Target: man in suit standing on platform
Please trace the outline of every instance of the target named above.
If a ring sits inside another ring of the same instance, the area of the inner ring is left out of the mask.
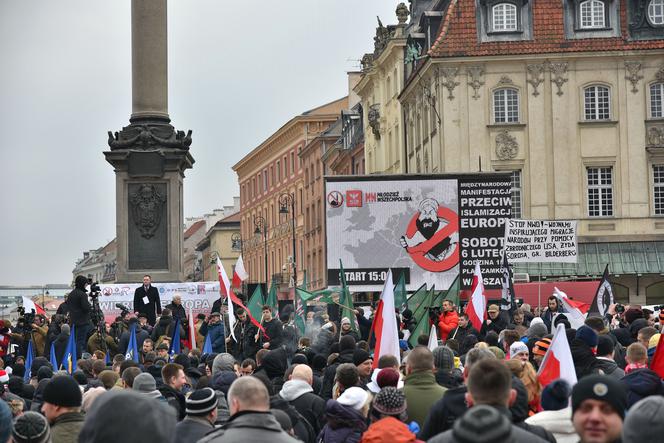
[[[143,278],[143,285],[137,288],[134,295],[134,312],[138,314],[142,313],[146,315],[150,325],[154,326],[157,314],[161,314],[162,310],[159,295],[157,288],[151,286],[151,279],[150,275],[145,275]]]

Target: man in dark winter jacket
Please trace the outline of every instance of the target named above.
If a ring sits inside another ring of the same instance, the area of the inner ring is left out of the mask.
[[[557,297],[553,295],[550,295],[547,301],[547,307],[543,312],[540,317],[541,317],[548,331],[552,331],[552,323],[555,316],[561,312],[560,303]]]
[[[186,377],[182,366],[174,363],[168,363],[161,368],[161,373],[164,385],[158,389],[170,405],[176,410],[179,421],[184,419],[186,410],[185,397],[182,392],[182,388],[186,382]]]
[[[600,369],[600,364],[595,356],[595,352],[598,342],[598,337],[594,330],[585,325],[576,330],[575,338],[571,341],[570,346],[572,356],[576,372],[577,380],[585,376],[593,374],[598,374]]]
[[[292,443],[297,441],[283,430],[273,415],[269,413],[270,403],[267,389],[261,381],[252,376],[245,376],[238,379],[231,387],[228,393],[228,400],[231,416],[228,422],[219,429],[214,431],[199,441],[199,443],[245,443],[255,441],[269,441],[273,443]]]
[[[467,391],[467,387],[465,384],[461,386],[447,390],[441,399],[434,403],[417,437],[422,440],[427,440],[450,429],[457,419],[463,415],[468,409],[465,398]],[[473,349],[466,354],[464,369],[463,373],[464,383],[467,382],[468,375],[473,365],[484,359],[496,359],[496,355],[486,349]]]
[[[317,395],[313,393],[312,385],[313,381],[313,374],[311,368],[304,364],[299,364],[293,370],[290,380],[286,381],[278,395],[291,404],[309,423],[313,427],[314,435],[318,435],[325,424],[325,401]]]
[[[617,379],[621,379],[625,375],[624,370],[620,368],[614,360],[614,355],[615,349],[613,340],[607,335],[599,335],[598,338],[597,354],[596,355],[599,369],[606,375],[608,375]]]
[[[67,300],[69,311],[70,320],[71,324],[75,326],[75,334],[77,355],[82,355],[82,352],[86,350],[86,345],[89,331],[92,329],[90,314],[92,307],[89,301],[85,288],[88,282],[86,277],[80,275],[75,278],[75,287],[70,293]]]
[[[626,358],[629,364],[625,367],[625,376],[621,380],[627,388],[627,409],[643,398],[653,395],[664,395],[664,385],[659,375],[655,372],[648,368],[648,360],[646,348],[640,343],[636,342],[631,344],[627,349],[627,353]]]
[[[237,361],[241,362],[249,358],[254,359],[258,348],[255,338],[258,329],[250,320],[247,314],[247,312],[242,309],[238,309],[236,313],[238,321],[235,323],[234,332],[235,339],[231,336],[227,337],[226,340],[227,345],[232,349],[232,354],[236,359]]]
[[[217,397],[213,389],[209,388],[203,388],[192,392],[186,400],[186,415],[185,419],[176,425],[175,438],[174,443],[183,443],[196,442],[213,429],[217,414]]]
[[[154,327],[151,336],[151,338],[156,344],[161,336],[166,336],[168,327],[174,321],[170,309],[164,308],[161,316],[157,322]]]
[[[80,410],[82,401],[82,395],[78,384],[74,379],[67,375],[60,375],[52,378],[45,387],[43,393],[43,404],[40,408],[51,426],[51,437],[53,443],[62,443],[77,442],[79,434],[84,422],[84,417]]]
[[[143,313],[146,314],[150,325],[155,325],[157,314],[161,314],[162,312],[161,302],[157,288],[151,285],[151,278],[148,274],[143,277],[143,284],[136,289],[134,294],[133,307],[135,314]]]
[[[473,335],[479,338],[479,333],[472,325],[467,314],[463,313],[458,315],[458,326],[450,332],[448,338],[457,340],[458,343],[462,343],[465,337],[469,335]]]
[[[172,313],[173,318],[176,319],[176,318],[180,320],[182,325],[187,319],[186,313],[181,301],[181,296],[177,295],[172,298],[172,302],[164,307],[170,309]]]
[[[504,329],[506,329],[508,325],[508,321],[505,314],[500,312],[499,306],[495,304],[491,304],[488,309],[488,318],[483,323],[480,332],[480,337],[484,338],[488,332],[493,331],[498,335]]]
[[[351,336],[343,336],[339,342],[339,356],[333,364],[328,366],[324,371],[322,389],[320,394],[323,399],[327,400],[332,398],[332,392],[336,374],[336,370],[339,365],[343,363],[354,363],[353,355],[356,347],[355,339]]]
[[[511,423],[511,417],[508,406],[515,394],[511,386],[512,374],[504,363],[495,359],[484,359],[474,364],[468,376],[468,391],[467,400],[471,408],[454,424],[453,428],[427,441],[434,443],[468,441],[511,441],[517,443],[542,443],[546,441],[535,435],[522,429]]]
[[[262,309],[262,314],[261,323],[263,326],[265,331],[264,333],[260,331],[257,333],[258,337],[258,342],[263,349],[274,350],[281,346],[282,340],[282,332],[283,326],[280,320],[272,317],[272,307],[265,305]]]

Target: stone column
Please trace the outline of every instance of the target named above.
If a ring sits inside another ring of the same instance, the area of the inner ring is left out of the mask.
[[[132,58],[132,113],[131,120],[146,118],[168,118],[167,28],[167,0],[132,0],[131,6]]]
[[[114,134],[108,132],[110,151],[104,151],[105,158],[114,168],[116,176],[116,219],[117,253],[116,282],[141,282],[144,274],[150,274],[155,282],[175,282],[184,280],[183,259],[183,185],[184,171],[192,167],[194,160],[189,151],[191,132],[176,131],[170,123],[168,111],[166,0],[132,0],[132,112],[129,125]]]

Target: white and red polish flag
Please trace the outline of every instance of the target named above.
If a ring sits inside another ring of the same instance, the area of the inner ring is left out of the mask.
[[[472,293],[465,311],[474,328],[479,331],[484,321],[487,317],[487,301],[484,289],[483,280],[479,263],[476,263],[476,265],[472,282]]]
[[[235,288],[240,288],[243,281],[245,281],[249,276],[244,266],[242,255],[239,255],[234,269],[232,281],[232,286]]]
[[[237,343],[234,333],[234,329],[236,321],[234,311],[234,307],[233,305],[237,298],[232,291],[231,285],[220,258],[217,255],[217,269],[219,277],[221,295],[226,297],[228,305],[228,314],[230,334]]]
[[[28,297],[24,296],[22,296],[22,302],[26,312],[28,313],[33,312],[36,314],[41,314],[45,316],[46,316],[46,313],[44,309]]]
[[[374,329],[376,340],[374,352],[374,368],[377,367],[378,360],[384,355],[391,355],[395,357],[400,361],[400,353],[397,321],[395,312],[394,289],[391,269],[389,270],[385,282],[384,287],[379,304],[381,304],[380,315],[375,318]]]
[[[538,371],[538,380],[543,387],[555,380],[562,379],[569,383],[571,387],[576,384],[577,380],[574,364],[570,348],[568,343],[564,325],[558,324],[553,337],[551,344],[544,357]]]
[[[572,328],[578,329],[579,327],[584,325],[586,317],[585,311],[586,313],[590,305],[584,303],[576,302],[570,299],[567,294],[555,287],[554,288],[553,295],[559,299],[563,308],[563,312],[569,321]]]

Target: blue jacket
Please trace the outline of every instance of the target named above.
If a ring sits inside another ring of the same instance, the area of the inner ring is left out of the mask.
[[[209,334],[212,348],[214,353],[218,353],[225,352],[225,333],[223,321],[219,323],[208,325],[207,332]]]

